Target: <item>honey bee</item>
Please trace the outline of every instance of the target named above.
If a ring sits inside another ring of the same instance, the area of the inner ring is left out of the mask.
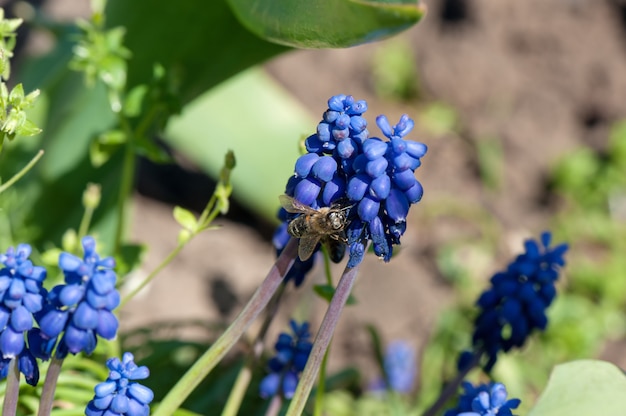
[[[337,263],[342,259],[347,241],[344,230],[349,224],[349,211],[352,205],[347,205],[343,202],[335,203],[328,207],[323,207],[316,210],[304,204],[287,195],[281,195],[279,199],[282,206],[289,213],[301,214],[289,222],[288,233],[292,236],[299,239],[298,255],[302,262],[310,258],[319,242],[327,246],[332,260]]]

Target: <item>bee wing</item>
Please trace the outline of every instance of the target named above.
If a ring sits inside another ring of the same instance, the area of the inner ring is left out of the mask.
[[[287,212],[292,213],[301,213],[312,214],[318,212],[310,207],[301,203],[293,198],[287,195],[279,195],[279,200],[282,206]]]
[[[313,233],[309,233],[302,236],[299,240],[298,254],[301,261],[305,261],[310,258],[314,251],[321,237],[321,235]]]

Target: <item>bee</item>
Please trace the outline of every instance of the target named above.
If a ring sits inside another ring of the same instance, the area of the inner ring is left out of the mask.
[[[334,203],[329,207],[323,207],[316,210],[302,203],[287,195],[281,195],[279,199],[282,206],[289,213],[301,214],[289,222],[288,233],[292,236],[299,239],[298,255],[302,262],[310,258],[319,242],[326,245],[333,261],[338,263],[343,257],[347,241],[344,230],[349,224],[349,210],[353,207],[342,201]]]

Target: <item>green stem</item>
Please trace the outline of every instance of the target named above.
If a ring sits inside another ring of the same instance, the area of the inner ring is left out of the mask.
[[[432,406],[424,412],[422,416],[435,416],[439,411],[452,396],[456,394],[458,388],[466,376],[473,368],[477,366],[482,356],[483,352],[482,349],[474,352],[473,360],[469,363],[463,371],[460,371],[454,379],[446,385],[438,398]]]
[[[266,312],[264,321],[253,345],[252,352],[247,358],[245,363],[240,371],[231,391],[221,416],[236,416],[240,408],[247,389],[252,377],[253,369],[262,353],[264,344],[264,339],[270,324],[277,312],[281,297],[284,292],[286,285],[282,284],[277,291],[268,305]]]
[[[310,393],[314,384],[324,355],[329,345],[343,308],[350,294],[357,277],[358,266],[353,268],[346,268],[339,282],[319,330],[310,355],[294,396],[286,414],[288,416],[298,416],[302,414]]]
[[[269,302],[278,287],[294,263],[297,252],[298,241],[292,237],[264,280],[237,318],[209,349],[201,356],[168,393],[152,416],[171,416],[191,393],[235,344]]]
[[[61,369],[64,360],[53,357],[49,366],[46,376],[40,400],[40,403],[38,412],[38,416],[50,416],[53,405],[54,396],[58,379]]]
[[[27,165],[23,168],[16,174],[6,182],[0,186],[0,194],[7,189],[24,176],[39,160],[43,156],[44,152],[43,150],[39,150],[39,151]]]
[[[163,269],[178,255],[180,251],[184,248],[185,244],[179,244],[143,281],[136,287],[131,291],[124,296],[120,304],[118,309],[120,309],[130,300],[155,278],[158,273]]]
[[[7,383],[2,412],[2,416],[15,416],[16,414],[19,394],[19,387],[20,375],[18,363],[18,357],[11,358],[9,365],[9,371],[7,375]]]

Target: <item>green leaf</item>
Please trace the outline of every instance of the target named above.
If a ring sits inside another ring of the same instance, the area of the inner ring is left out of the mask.
[[[173,211],[173,215],[176,221],[184,228],[191,231],[195,230],[197,227],[197,220],[193,213],[179,206],[176,206]]]
[[[584,415],[621,416],[626,415],[626,378],[621,370],[611,363],[593,360],[581,360],[563,364],[556,366],[550,378],[548,385],[528,416],[561,416]]]
[[[95,140],[91,142],[89,149],[90,160],[94,167],[99,167],[108,161],[111,157],[126,140],[126,136],[124,132],[117,130],[111,130],[102,134]]]
[[[148,91],[148,85],[142,84],[135,87],[129,91],[125,98],[123,108],[124,114],[128,117],[135,117],[139,115],[141,111],[142,105],[143,100]]]
[[[165,140],[171,145],[215,178],[219,177],[224,154],[231,149],[237,156],[237,168],[232,171],[233,198],[269,218],[275,218],[278,202],[278,195],[284,193],[286,181],[293,172],[295,162],[299,155],[298,150],[299,141],[314,132],[317,123],[299,103],[261,70],[252,69],[226,82],[189,105],[181,116],[172,118],[166,131]],[[223,111],[234,107],[238,111]],[[209,120],[206,115],[217,115]]]
[[[127,86],[132,87],[144,83],[151,78],[155,62],[161,64],[175,79],[181,101],[186,102],[237,73],[249,67],[287,50],[287,48],[269,43],[254,36],[239,23],[224,0],[203,1],[199,0],[176,1],[166,0],[110,0],[107,5],[107,25],[111,27],[126,26],[125,46],[132,52],[132,58],[128,63],[128,73]]]
[[[353,46],[386,38],[409,28],[420,20],[425,15],[426,7],[416,0],[373,0],[365,1],[343,0],[227,0],[241,23],[257,36],[279,44],[301,48],[339,48]]]
[[[335,288],[330,285],[314,285],[314,292],[324,299],[330,302],[335,294]],[[353,305],[357,303],[356,299],[350,294],[346,302],[347,305]]]

